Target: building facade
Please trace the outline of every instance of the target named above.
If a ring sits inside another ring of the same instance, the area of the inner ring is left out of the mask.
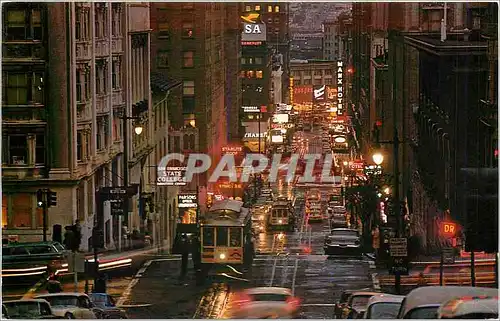
[[[123,186],[123,116],[126,108],[128,115],[137,115],[136,123],[127,122],[131,130],[133,125],[145,128],[141,136],[130,139],[129,170],[136,176],[129,183],[140,180],[141,163],[151,147],[148,125],[151,121],[149,92],[149,4],[137,3],[81,3],[14,3],[5,6],[4,27],[7,35],[2,42],[5,47],[2,64],[4,81],[3,110],[3,130],[4,162],[2,166],[3,178],[3,234],[17,241],[38,241],[42,239],[43,229],[42,209],[36,205],[36,193],[39,188],[48,188],[57,193],[57,205],[48,209],[47,226],[47,239],[52,239],[53,225],[70,225],[77,219],[82,223],[82,249],[87,250],[95,221],[104,231],[106,247],[116,246],[119,225],[117,217],[110,215],[110,205],[106,201],[103,213],[98,213],[95,194],[104,186]],[[133,199],[129,208],[131,215],[126,215],[123,223],[131,230],[140,228],[141,220]]]
[[[323,59],[328,60],[335,60],[339,59],[339,52],[340,54],[339,45],[339,37],[336,36],[339,30],[338,26],[338,22],[334,21],[325,21],[322,25],[323,40],[322,41]]]
[[[294,86],[311,85],[336,85],[336,76],[334,76],[336,69],[337,61],[318,61],[314,60],[310,61],[306,60],[292,60],[290,63],[291,76],[293,77]]]

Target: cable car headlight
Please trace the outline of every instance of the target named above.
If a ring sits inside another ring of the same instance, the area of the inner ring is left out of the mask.
[[[278,223],[281,224],[284,222],[281,220],[279,220]]]
[[[226,256],[224,253],[221,253],[219,256],[220,259],[223,260],[227,257]]]

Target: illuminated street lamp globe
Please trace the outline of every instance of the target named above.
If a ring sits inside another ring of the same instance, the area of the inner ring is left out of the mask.
[[[380,153],[375,153],[372,157],[373,160],[376,165],[381,165],[384,159],[384,156]]]
[[[143,127],[139,125],[136,125],[134,129],[135,133],[138,135],[140,135],[142,133],[143,129]]]

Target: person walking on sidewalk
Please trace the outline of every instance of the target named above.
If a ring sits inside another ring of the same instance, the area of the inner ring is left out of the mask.
[[[187,273],[188,264],[189,250],[189,246],[187,236],[184,232],[181,237],[181,242],[180,246],[181,250],[181,279],[185,278],[185,277]]]

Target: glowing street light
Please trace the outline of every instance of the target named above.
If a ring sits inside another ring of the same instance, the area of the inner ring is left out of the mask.
[[[135,133],[138,135],[140,135],[143,131],[143,127],[140,125],[136,125],[134,129]]]
[[[384,193],[388,195],[390,194],[390,189],[391,188],[387,187],[384,189]]]
[[[372,158],[375,164],[378,165],[382,164],[383,160],[384,160],[384,156],[380,153],[378,152],[374,154],[373,154]]]

